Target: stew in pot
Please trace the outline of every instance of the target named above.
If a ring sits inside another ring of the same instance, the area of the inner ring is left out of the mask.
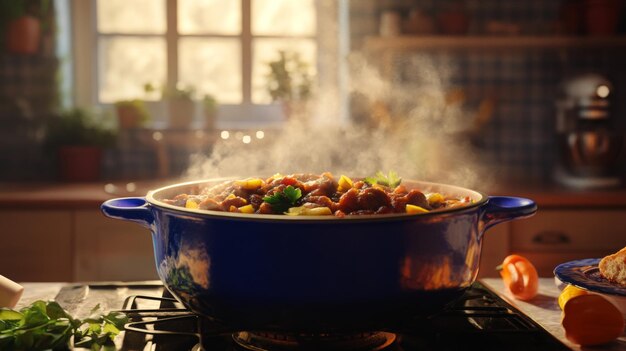
[[[425,193],[417,189],[409,189],[401,184],[401,179],[392,171],[388,176],[379,171],[375,176],[354,180],[342,174],[337,180],[331,173],[327,172],[320,175],[308,174],[274,175],[266,179],[252,178],[226,181],[220,184],[193,189],[190,194],[179,194],[173,198],[161,201],[173,205],[193,209],[234,212],[252,214],[319,215],[333,215],[339,217],[359,215],[403,213],[424,213],[472,204],[470,197],[456,198],[437,193]]]

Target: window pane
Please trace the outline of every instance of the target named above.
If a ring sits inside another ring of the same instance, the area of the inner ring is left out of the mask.
[[[315,35],[316,29],[316,17],[315,0],[252,0],[252,31],[253,35],[300,35],[311,36]]]
[[[241,0],[178,0],[178,25],[180,34],[214,34],[237,35],[241,32]]]
[[[242,102],[241,52],[239,39],[208,38],[181,38],[179,46],[179,81],[185,85],[194,87],[199,95],[210,94],[215,96],[219,103],[228,104],[237,104]]]
[[[280,58],[279,53],[280,50],[293,53],[298,53],[301,60],[308,64],[308,70],[310,75],[315,75],[316,71],[316,45],[314,40],[304,39],[255,39],[253,45],[252,99],[254,103],[269,103],[272,101],[266,87],[267,81],[267,76],[270,72],[269,66],[269,62],[274,61]]]
[[[165,0],[97,0],[97,9],[98,31],[102,33],[140,33],[161,34],[166,32]]]
[[[144,87],[145,83],[153,83],[161,87],[166,80],[166,48],[164,38],[143,38],[112,37],[99,39],[99,101],[108,103],[124,99],[142,98],[145,96]]]

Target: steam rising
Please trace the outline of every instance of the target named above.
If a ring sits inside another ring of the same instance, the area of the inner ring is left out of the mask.
[[[461,133],[471,128],[474,112],[463,111],[462,106],[448,101],[451,88],[449,82],[452,71],[448,63],[439,61],[435,63],[431,57],[421,56],[412,56],[401,63],[406,81],[411,82],[409,87],[400,89],[398,83],[385,80],[375,66],[368,63],[366,57],[356,53],[349,58],[352,100],[358,102],[352,107],[353,121],[346,125],[338,122],[337,116],[313,116],[306,118],[306,114],[292,116],[281,130],[270,133],[261,141],[255,140],[248,144],[233,140],[221,140],[216,143],[210,155],[194,155],[186,176],[193,179],[201,179],[230,176],[242,177],[267,176],[277,173],[318,173],[330,171],[337,176],[341,174],[357,177],[372,175],[379,170],[386,172],[392,169],[405,179],[414,179],[453,184],[482,190],[488,181],[466,137]]]

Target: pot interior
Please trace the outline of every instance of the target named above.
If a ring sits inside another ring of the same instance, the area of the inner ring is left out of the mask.
[[[190,209],[168,204],[162,201],[165,199],[170,199],[180,194],[198,194],[203,188],[234,179],[235,178],[216,178],[175,184],[163,187],[149,192],[146,197],[151,204],[161,207],[177,211],[208,214],[217,216],[232,217],[243,217],[259,219],[265,218],[289,220],[314,219],[324,220],[337,219],[335,216],[290,216],[265,214],[261,215],[257,214],[246,214],[217,211],[194,209]],[[440,210],[418,215],[427,215],[451,212],[468,209],[484,204],[487,200],[487,196],[477,191],[453,185],[412,180],[403,180],[402,184],[409,189],[417,189],[426,194],[436,192],[450,197],[461,198],[469,197],[472,201],[471,205]],[[375,218],[403,217],[409,214],[386,214],[349,216],[340,220]]]

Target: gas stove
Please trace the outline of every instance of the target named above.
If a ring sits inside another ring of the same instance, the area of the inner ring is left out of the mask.
[[[120,284],[106,284],[71,286],[64,287],[55,298],[64,306],[70,306],[70,311],[78,316],[91,308],[90,302],[103,304],[109,309],[122,311],[128,314],[130,321],[116,340],[116,346],[121,350],[274,350],[385,351],[424,350],[458,350],[463,348],[489,350],[570,350],[530,318],[506,302],[479,282],[475,282],[462,297],[437,314],[425,317],[417,317],[402,327],[386,330],[346,334],[317,334],[295,333],[287,334],[250,331],[229,330],[209,319],[198,316],[185,309],[163,286],[157,283],[128,285]]]

